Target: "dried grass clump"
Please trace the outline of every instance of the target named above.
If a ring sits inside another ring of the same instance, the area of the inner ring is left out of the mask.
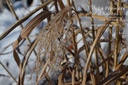
[[[110,0],[110,16],[109,17],[93,14],[92,4],[93,4],[91,0],[88,0],[90,12],[86,12],[83,8],[82,11],[77,11],[73,1],[67,0],[69,6],[65,6],[62,0],[48,0],[45,2],[41,0],[42,4],[23,18],[19,20],[5,32],[0,36],[0,40],[7,36],[7,35],[19,25],[23,28],[20,35],[18,39],[14,43],[14,50],[13,52],[15,61],[19,67],[20,71],[18,82],[9,71],[2,65],[7,71],[15,81],[19,85],[24,85],[25,71],[26,67],[29,62],[28,61],[31,56],[32,52],[34,52],[36,56],[35,65],[33,72],[36,73],[36,85],[40,84],[41,81],[43,81],[43,85],[47,84],[54,85],[92,85],[109,85],[107,84],[122,85],[128,82],[127,76],[128,66],[123,64],[127,58],[128,54],[126,40],[122,36],[122,30],[125,24],[124,21],[124,14],[122,9],[118,9],[122,7],[128,8],[128,5],[120,0]],[[30,40],[29,35],[36,26],[45,19],[48,21],[47,25],[40,33],[32,43]],[[21,45],[19,45],[21,41],[25,39],[25,38],[29,41],[30,45],[26,52],[22,61],[20,59],[18,55],[19,49]],[[38,14],[24,27],[21,24],[28,19],[32,15],[42,8],[45,10]],[[82,24],[85,22],[80,19],[86,17],[90,18],[91,26],[89,27],[86,26],[86,23]],[[104,23],[100,26],[95,26],[94,19],[102,20]],[[55,11],[53,12],[50,11],[49,4],[55,7]],[[17,17],[14,10],[8,2],[8,4],[13,14]],[[104,37],[104,36],[105,33],[109,34]],[[37,46],[38,50],[34,50]],[[102,46],[104,42],[105,46]],[[113,32],[115,34],[113,37]]]

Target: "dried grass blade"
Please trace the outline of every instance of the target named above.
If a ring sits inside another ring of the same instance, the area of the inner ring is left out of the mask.
[[[111,21],[112,20],[109,20],[105,22],[105,24],[98,29],[97,34],[92,46],[88,56],[86,65],[84,70],[84,74],[83,78],[82,85],[85,85],[87,76],[87,72],[90,61],[92,54],[97,43],[101,36],[104,32],[106,28],[107,28]]]
[[[102,65],[106,64],[105,65],[105,70],[104,68],[105,72],[105,77],[107,77],[109,73],[109,65],[108,61],[110,60],[105,61],[105,60],[107,57],[107,56],[101,48],[98,48],[98,52],[100,55],[102,59],[102,63],[105,63],[103,64]],[[99,63],[97,67],[98,69],[99,67]],[[108,55],[108,57],[109,57],[109,56]]]
[[[73,0],[72,0],[72,4],[74,8],[74,12],[76,13],[79,25],[80,25],[80,29],[84,43],[85,47],[85,51],[86,55],[85,58],[86,60],[86,56],[88,56],[89,51],[88,47],[89,48],[87,44],[86,38],[84,34],[84,30],[83,30],[80,18],[76,10],[76,8]]]
[[[47,74],[46,77],[47,81],[48,79],[49,85],[52,85],[52,82],[49,76]]]
[[[65,7],[64,2],[63,4],[62,0],[58,0],[58,2],[60,6],[60,7],[62,11]]]
[[[116,69],[118,59],[118,55],[119,51],[118,53],[119,49],[118,45],[119,47],[119,40],[120,42],[119,37],[120,28],[119,25],[117,25],[116,30],[115,40],[114,51],[114,63],[113,67],[115,71]],[[121,0],[118,0],[117,7],[117,15],[120,15],[120,9],[118,8],[121,8]],[[120,24],[120,18],[117,18],[116,20],[117,24]]]
[[[92,18],[94,18],[105,21],[107,19],[109,19],[107,17],[95,14],[92,14]],[[86,17],[90,17],[90,13],[79,13],[77,14],[81,17],[85,16]],[[77,19],[77,16],[75,15],[74,14],[73,19]]]
[[[126,2],[122,3],[123,5],[123,7],[128,8],[128,3],[124,3]]]
[[[17,84],[17,81],[16,80],[6,67],[4,66],[2,62],[0,62],[0,63],[2,66],[11,77]]]
[[[117,66],[116,69],[119,69],[123,64],[127,58],[128,56],[128,52],[125,52],[125,53]]]
[[[13,47],[14,47],[15,50],[21,40],[28,36],[30,33],[34,28],[35,27],[43,20],[48,17],[51,13],[49,12],[42,12],[40,13],[35,17],[26,25],[22,31],[20,36],[19,37],[14,43]]]
[[[79,82],[74,82],[75,85],[81,85],[81,81],[77,81]],[[65,85],[72,85],[72,81],[71,83],[70,82],[68,83],[63,84]]]
[[[74,81],[75,77],[75,70],[73,68],[72,75],[72,85],[75,85],[75,79]]]
[[[47,11],[46,12],[42,12],[40,13],[31,20],[24,28],[21,33],[21,38],[24,38],[29,35],[34,28],[43,20],[51,15],[51,12]]]
[[[62,72],[58,78],[58,85],[64,85],[63,79],[63,75],[64,75]],[[72,84],[72,83],[71,82],[71,84]]]
[[[70,0],[67,0],[68,6],[71,6],[72,5]]]
[[[65,49],[74,56],[76,55],[73,53],[71,49],[65,46]]]
[[[44,74],[45,71],[47,67],[49,62],[50,62],[50,58],[49,60],[48,58],[44,66],[43,65],[43,69],[42,69],[40,74],[37,80],[37,84],[35,85],[38,85],[38,83],[41,79]]]
[[[19,43],[22,39],[20,36],[19,37],[13,44],[14,51],[16,48],[17,48]]]
[[[90,74],[91,80],[93,85],[96,85],[96,77],[95,77],[93,68],[90,66],[92,66],[91,62],[89,68],[91,72]],[[99,74],[98,76],[100,77]],[[97,80],[98,82],[98,77]],[[96,70],[97,70],[97,69],[96,68]]]
[[[49,11],[48,6],[44,6],[43,11]],[[48,17],[47,19],[48,23],[51,19],[51,17]],[[44,0],[40,0],[42,3],[42,5],[45,1]]]
[[[29,59],[31,54],[33,50],[36,46],[39,40],[39,38],[37,38],[32,44],[30,47],[30,48],[27,58],[26,56],[24,60],[23,58],[23,68],[25,68],[28,62],[28,58]]]
[[[18,85],[22,84],[21,79],[22,81],[22,76],[19,76],[22,75],[22,74],[21,70],[22,72],[23,63],[20,63],[20,71],[18,79],[17,85]]]
[[[23,18],[19,20],[9,28],[0,36],[0,40],[1,40],[5,37],[13,30],[18,26],[25,21],[31,16],[39,10],[41,9],[53,1],[54,0],[49,0],[45,2],[45,3],[38,7],[34,10],[28,14]]]
[[[128,72],[128,67],[127,66],[125,67],[120,71],[116,71],[111,74],[107,77],[97,84],[98,85],[109,85],[110,83],[115,81],[116,80],[117,80],[127,72]]]
[[[15,17],[18,22],[19,18],[16,13],[12,5],[11,5],[9,0],[6,0],[6,2],[10,10]],[[28,40],[29,44],[31,44],[30,38],[29,37],[25,38]],[[17,47],[17,51],[22,55],[23,55],[18,48]],[[24,28],[22,24],[20,24],[20,27],[23,29]],[[35,55],[37,55],[36,51],[34,50]],[[45,8],[45,7],[44,6],[44,8]]]
[[[105,59],[100,64],[99,63],[97,67],[99,67],[106,63],[107,61],[109,61],[111,58],[112,55],[113,55],[113,52],[109,54],[109,56]],[[101,56],[101,53],[99,52]],[[99,50],[98,50],[99,51]]]
[[[25,68],[27,64],[31,54],[33,50],[37,44],[39,39],[39,35],[34,42],[35,43],[32,43],[31,47],[30,45],[30,50],[28,54],[28,56],[25,56],[21,64],[20,65],[20,73],[19,77],[21,77],[18,79],[22,79],[18,81],[23,82],[24,80],[25,72]]]
[[[18,66],[19,68],[20,66],[20,59],[16,51],[14,49],[13,54],[14,58]]]
[[[18,85],[24,85],[24,83],[25,73],[24,71],[23,76],[20,77],[20,84]]]

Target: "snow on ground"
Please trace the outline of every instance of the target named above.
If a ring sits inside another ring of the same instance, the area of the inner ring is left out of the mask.
[[[0,54],[3,51],[6,46],[10,45],[9,48],[4,51],[4,53],[6,53],[11,52],[11,53],[4,55],[0,55],[0,62],[2,62],[14,77],[15,78],[17,79],[19,74],[19,69],[17,69],[18,67],[13,57],[13,52],[12,54],[13,49],[12,45],[9,44],[13,43],[16,39],[17,41],[18,36],[19,36],[21,31],[21,27],[19,26],[14,30],[6,37],[0,41]],[[1,36],[3,32],[7,30],[10,26],[16,22],[16,19],[15,18],[10,11],[9,11],[5,8],[1,14],[0,12],[0,34]],[[35,0],[32,6],[26,9],[22,7],[22,3],[19,1],[15,3],[14,2],[14,7],[15,11],[19,18],[21,18],[31,11],[35,9],[39,4],[38,5],[39,1],[38,3],[39,0]],[[33,73],[32,78],[30,81],[29,78],[31,77],[30,72],[31,74],[31,70],[34,66],[34,63],[36,63],[32,60],[35,59],[34,54],[33,52],[31,56],[33,56],[29,61],[29,68],[28,65],[26,71],[27,75],[25,77],[25,85],[35,85],[35,76]],[[0,83],[4,85],[16,85],[14,81],[1,65],[0,66],[0,74],[6,75],[4,77],[0,77]],[[38,29],[34,29],[34,30],[31,34],[31,36],[34,36],[39,33],[39,30]],[[25,42],[21,48],[20,48],[23,52],[21,53],[25,53],[24,52],[25,49],[24,49],[28,42]],[[23,26],[24,26],[36,15],[32,16],[24,23],[23,22]],[[22,60],[23,56],[21,55],[19,55]],[[33,39],[30,40],[33,41]],[[44,22],[43,24],[45,24]]]

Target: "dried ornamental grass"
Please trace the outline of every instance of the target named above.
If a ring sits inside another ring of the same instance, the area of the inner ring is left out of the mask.
[[[14,58],[20,70],[20,73],[18,79],[18,83],[8,71],[10,75],[18,85],[24,85],[24,79],[26,74],[25,70],[32,53],[34,51],[36,55],[35,66],[32,72],[36,74],[36,85],[40,84],[40,82],[44,80],[43,85],[46,81],[46,84],[54,85],[110,85],[122,85],[127,83],[127,74],[128,66],[123,64],[127,58],[127,47],[126,40],[122,36],[122,31],[125,25],[124,21],[124,17],[123,10],[118,8],[124,7],[127,8],[127,4],[119,0],[110,0],[110,14],[112,14],[108,16],[98,15],[93,13],[92,2],[91,0],[88,0],[89,8],[89,12],[81,8],[83,10],[77,11],[74,0],[67,0],[68,6],[65,5],[62,0],[53,0],[55,1],[49,0],[45,1],[41,0],[42,4],[30,13],[23,18],[19,20],[12,26],[0,36],[0,40],[7,36],[7,35],[19,25],[23,28],[19,37],[14,43]],[[22,61],[20,59],[18,55],[18,51],[17,51],[20,46],[20,42],[26,38],[29,40],[29,35],[36,26],[45,19],[49,20],[47,24],[33,42],[29,42],[30,45],[26,52]],[[22,23],[32,15],[36,12],[43,8],[44,11],[38,14],[24,27],[22,27]],[[83,20],[80,19],[87,17],[90,19],[91,25],[90,27],[87,27]],[[95,26],[95,23],[94,19],[102,20],[104,23],[99,26]],[[55,7],[55,11],[50,12],[49,4]],[[17,17],[13,9],[8,3],[13,14]],[[106,32],[108,35],[104,36]],[[117,15],[111,15],[115,13]],[[39,50],[35,50],[36,47]],[[124,50],[124,53],[120,53]],[[115,34],[113,37],[113,32]],[[113,8],[116,7],[116,9]]]

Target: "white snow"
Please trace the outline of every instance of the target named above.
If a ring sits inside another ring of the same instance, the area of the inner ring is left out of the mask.
[[[20,34],[21,30],[22,30],[20,26],[19,26],[16,28],[10,33],[9,34],[9,35],[5,37],[5,38],[0,41],[0,53],[6,53],[11,52],[11,53],[4,55],[0,55],[0,63],[1,61],[4,65],[9,71],[13,76],[14,78],[18,79],[19,74],[19,70],[17,65],[13,57],[13,53],[10,51],[13,51],[13,49],[12,45],[9,44],[13,43],[16,39],[17,41],[17,39]],[[4,31],[5,31],[13,24],[17,21],[11,12],[6,9],[5,8],[1,14],[0,12],[0,35],[2,35]],[[35,9],[39,4],[38,5],[39,1],[38,3],[39,0],[35,0],[33,5],[31,5],[33,6],[26,9],[21,6],[22,4],[23,3],[19,1],[16,3],[14,3],[14,5],[15,11],[19,18],[21,18],[31,11]],[[25,79],[25,84],[23,85],[35,85],[35,76],[33,73],[32,78],[30,81],[29,79],[31,76],[31,71],[33,68],[35,64],[35,56],[33,52],[32,55],[30,56],[32,56],[29,60],[29,64],[26,69],[27,76],[26,74]],[[1,65],[0,66],[0,74],[2,74],[6,76],[4,77],[0,76],[0,83],[3,85],[11,85],[9,84],[15,85],[15,82],[14,81]],[[39,33],[39,30],[38,29],[34,29],[34,32],[33,30],[30,36],[34,36]],[[20,49],[22,52],[23,54],[25,51],[25,45],[26,47],[28,42],[25,42],[21,48]],[[35,14],[28,19],[24,24],[23,22],[23,26],[24,26],[38,13]],[[4,52],[3,51],[6,46],[7,46],[10,45]],[[22,61],[23,56],[19,54],[19,55]],[[31,41],[35,40],[33,39],[35,38],[31,39]],[[18,6],[20,5],[21,7]],[[7,65],[8,63],[8,67]]]

